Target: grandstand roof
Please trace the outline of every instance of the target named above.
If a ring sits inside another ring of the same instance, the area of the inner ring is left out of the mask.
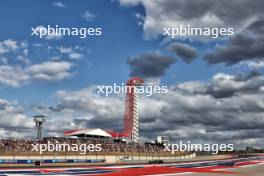
[[[98,128],[99,129],[84,129],[68,130],[64,131],[64,135],[66,136],[70,136],[85,135],[97,136],[104,137],[113,137],[110,134],[103,130]]]

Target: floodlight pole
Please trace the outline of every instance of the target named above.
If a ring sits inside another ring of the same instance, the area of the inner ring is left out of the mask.
[[[37,133],[37,139],[40,140],[42,139],[42,128],[44,121],[45,123],[45,117],[47,116],[41,115],[38,115],[34,116],[34,121],[36,125]]]

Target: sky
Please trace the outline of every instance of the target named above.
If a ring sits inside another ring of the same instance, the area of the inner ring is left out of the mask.
[[[46,115],[47,120],[44,126],[44,136],[61,136],[64,130],[79,128],[96,128],[122,130],[123,123],[125,95],[120,94],[107,97],[96,93],[96,85],[109,85],[125,83],[130,77],[137,76],[142,77],[146,84],[167,85],[170,91],[165,95],[155,95],[148,97],[141,95],[139,100],[140,130],[140,136],[143,141],[154,140],[156,135],[168,135],[172,141],[183,140],[204,143],[232,143],[239,148],[247,146],[264,146],[264,78],[263,74],[264,60],[264,22],[263,13],[264,3],[260,0],[249,1],[245,0],[213,0],[159,0],[155,1],[143,0],[103,0],[99,1],[69,0],[60,1],[48,0],[11,0],[0,2],[0,122],[0,137],[31,137],[35,135],[34,131],[33,115],[42,114]],[[176,27],[180,25],[189,25],[199,27],[231,27],[235,30],[233,36],[213,38],[192,36],[171,38],[163,35],[163,27]],[[72,36],[52,36],[40,38],[31,34],[31,28],[53,26],[76,28],[102,28],[102,35],[83,38]]]

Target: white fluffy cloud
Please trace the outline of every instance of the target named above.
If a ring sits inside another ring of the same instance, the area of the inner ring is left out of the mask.
[[[78,45],[74,47],[64,47],[62,46],[57,48],[63,58],[68,58],[74,60],[83,60],[81,59],[85,58],[85,53],[89,54],[89,50],[83,48],[78,46]]]
[[[23,114],[24,111],[22,107],[18,106],[16,101],[12,102],[4,99],[0,99],[0,122],[1,120],[0,129],[0,133],[1,137],[20,137],[29,136],[31,135],[33,130],[34,130],[34,124],[32,119]]]
[[[8,39],[0,42],[0,59],[2,63],[6,64],[11,61],[9,61],[9,57],[13,56],[14,60],[26,64],[30,64],[30,60],[26,57],[28,57],[28,43],[25,41],[16,41],[12,39]]]
[[[69,56],[70,60],[71,59],[79,60],[84,57],[82,54],[78,53],[70,53]]]
[[[44,62],[39,64],[31,65],[24,68],[18,66],[4,65],[0,66],[0,84],[14,87],[18,87],[22,85],[27,83],[32,80],[54,81],[58,81],[71,77],[74,73],[71,72],[71,67],[72,69],[73,64],[68,62],[62,61],[47,61],[49,62]]]
[[[72,47],[59,47],[55,48],[45,45],[45,49],[49,49],[47,57],[52,57],[51,54],[55,54],[60,53],[56,60],[50,59],[41,63],[32,64],[29,58],[29,50],[32,49],[31,47],[36,47],[38,49],[44,45],[38,44],[37,46],[28,44],[27,41],[16,41],[12,39],[8,39],[6,40],[0,41],[0,63],[1,61],[0,70],[0,85],[5,85],[14,87],[18,87],[28,83],[32,80],[55,81],[59,81],[64,79],[69,78],[75,74],[72,71],[73,63],[65,61],[59,58],[65,57],[74,60],[80,60],[85,56],[82,52],[83,48],[78,46]]]
[[[17,41],[12,39],[6,39],[8,40],[4,40],[0,42],[0,56],[4,54],[6,54],[12,52],[22,51],[24,55],[27,55],[27,49],[28,45],[27,42],[24,41],[20,42]]]
[[[62,8],[69,7],[63,3],[59,1],[56,2],[52,3],[52,5],[57,7]]]
[[[17,41],[10,39],[6,40],[5,40],[1,42],[0,43],[0,54],[3,54],[8,52],[17,50],[19,47],[17,43]]]
[[[8,85],[10,86],[17,87],[23,84],[27,83],[30,78],[30,76],[25,72],[23,68],[16,66],[18,67],[14,67],[5,65],[1,65],[0,68],[0,84]]]
[[[71,63],[63,61],[61,62],[50,61],[39,64],[36,64],[29,67],[26,71],[31,75],[33,79],[43,80],[50,81],[55,81],[62,80],[71,76],[72,76],[72,73],[69,72],[73,65]]]

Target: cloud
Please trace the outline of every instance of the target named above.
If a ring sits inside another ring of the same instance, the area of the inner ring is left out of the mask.
[[[1,122],[0,127],[0,131],[1,137],[20,137],[31,136],[34,129],[34,124],[32,119],[23,114],[24,111],[22,107],[18,106],[16,101],[9,101],[4,99],[0,99],[0,120]]]
[[[241,62],[241,65],[246,65],[250,68],[254,70],[258,70],[262,68],[264,68],[264,61],[244,61],[246,62]]]
[[[57,48],[63,58],[68,58],[74,60],[83,60],[81,59],[85,58],[85,54],[88,54],[90,51],[88,49],[81,47],[77,46],[73,47],[66,47],[60,46],[62,47]]]
[[[12,62],[12,63],[17,62],[28,65],[32,62],[28,59],[28,43],[25,41],[17,41],[12,39],[8,39],[0,42],[0,60],[4,65],[8,65],[9,62]],[[12,61],[11,60],[12,57]]]
[[[70,53],[68,57],[71,59],[78,60],[82,59],[84,56],[82,54],[78,53],[77,53],[73,52],[75,53]]]
[[[13,87],[18,87],[24,84],[30,83],[28,82],[32,80],[54,81],[58,81],[71,77],[74,73],[71,72],[72,64],[68,62],[62,61],[55,62],[47,61],[49,62],[44,62],[39,64],[31,65],[24,68],[18,66],[4,65],[0,66],[0,84]]]
[[[63,3],[58,1],[58,2],[51,3],[53,4],[51,5],[61,8],[69,7]]]
[[[236,0],[232,1],[226,0],[223,1],[219,0],[214,1],[208,0],[177,0],[173,1],[169,0],[159,0],[155,1],[143,0],[119,0],[121,5],[130,7],[131,6],[142,5],[145,10],[145,16],[143,24],[144,33],[146,38],[155,38],[160,35],[161,35],[163,31],[163,27],[176,27],[180,25],[188,26],[187,25],[198,27],[234,27],[236,32],[244,28],[247,24],[251,22],[255,19],[263,15],[263,11],[262,11],[264,4],[263,0],[255,0],[251,1],[243,0]]]
[[[160,77],[164,75],[166,70],[174,63],[175,63],[175,59],[174,59],[170,57],[164,56],[157,52],[152,52],[154,53],[146,53],[139,56],[133,58],[129,58],[127,62],[130,68],[130,76],[138,76],[144,78],[155,78]]]
[[[208,82],[184,82],[171,87],[168,93],[151,97],[147,97],[143,95],[139,95],[139,104],[140,136],[145,139],[152,140],[158,135],[168,135],[173,143],[179,140],[189,140],[193,142],[206,143],[232,143],[240,148],[249,145],[264,145],[262,135],[264,122],[263,118],[264,112],[264,88],[264,76],[253,73],[238,75],[230,75],[222,73],[218,73]],[[58,102],[53,108],[49,108],[50,111],[65,113],[69,113],[74,117],[68,117],[68,121],[72,123],[72,126],[109,129],[122,130],[123,126],[124,106],[124,95],[117,95],[110,97],[105,97],[97,95],[94,87],[90,87],[76,91],[59,91],[55,94]],[[234,93],[228,96],[216,97],[209,90],[213,88],[216,91],[224,91],[232,89]]]
[[[179,43],[180,42],[175,42],[171,44],[166,48],[169,50],[175,52],[178,56],[179,57],[185,61],[185,62],[189,63],[193,61],[193,59],[195,59],[198,55],[198,51],[193,47],[187,44]]]
[[[56,53],[60,53],[60,57],[57,57],[57,61],[48,61],[40,63],[32,64],[29,58],[29,50],[32,51],[34,50],[36,46],[27,44],[27,41],[16,41],[12,39],[7,39],[9,40],[0,41],[0,61],[3,63],[0,66],[0,84],[5,86],[18,87],[29,83],[33,80],[54,81],[59,81],[70,77],[74,75],[72,71],[73,64],[70,62],[64,61],[60,58],[68,58],[78,60],[82,59],[84,56],[82,50],[83,50],[80,46],[71,47],[65,48],[67,47],[52,48],[54,47],[38,45],[37,47],[49,48],[48,49],[47,57],[50,57],[50,54]]]
[[[20,42],[12,39],[6,39],[8,40],[4,40],[0,42],[0,55],[2,55],[7,54],[12,52],[15,53],[20,51],[24,52],[25,55],[27,55],[27,49],[28,45],[27,42],[23,41]]]
[[[88,11],[86,11],[81,15],[81,19],[82,18],[87,21],[93,21],[95,17],[95,15],[91,13],[91,12],[87,10]]]
[[[183,93],[187,92],[193,94],[205,94],[208,90],[208,83],[206,83],[198,81],[191,81],[189,82],[184,82],[177,85],[177,89],[181,90]]]
[[[234,96],[238,96],[243,93],[247,93],[259,91],[264,84],[264,76],[262,76],[259,72],[253,71],[251,73],[245,74],[231,75],[223,73],[218,73],[213,76],[212,80],[208,83],[206,83],[198,81],[184,82],[184,83],[178,85],[177,88],[184,92],[190,93],[203,94],[207,94],[212,96],[215,98],[226,98]]]
[[[216,46],[213,50],[209,51],[205,54],[204,58],[208,63],[212,64],[223,63],[227,65],[232,65],[240,62],[247,61],[263,61],[264,55],[264,18],[260,18],[250,24],[246,29],[237,34],[228,41],[228,43],[224,45],[220,45]]]
[[[61,46],[61,47],[58,48],[61,53],[67,53],[65,54],[72,53],[73,50],[72,47],[69,47],[69,48]]]
[[[157,94],[151,97],[147,97],[144,95],[139,95],[139,118],[140,136],[145,139],[152,140],[159,135],[168,135],[172,143],[181,140],[196,143],[233,143],[237,147],[241,148],[250,145],[264,145],[263,140],[264,110],[264,76],[258,73],[249,72],[251,73],[232,75],[224,73],[219,73],[213,76],[209,82],[201,82],[197,81],[180,83],[169,87],[168,94]],[[71,91],[60,90],[55,93],[56,103],[52,106],[39,105],[34,107],[34,111],[43,114],[47,115],[47,120],[44,126],[45,134],[50,135],[57,135],[61,136],[64,130],[68,129],[83,128],[100,128],[108,130],[111,129],[118,131],[122,131],[123,127],[125,95],[117,95],[106,97],[96,94],[97,86],[90,86],[81,90]],[[23,115],[24,110],[20,108],[14,103],[0,98],[0,120],[3,122],[0,126],[0,132],[7,136],[16,135],[12,132],[15,127],[20,130],[20,136],[32,136],[32,130],[33,125],[31,119]],[[231,89],[235,92],[227,96],[217,97],[209,90],[221,92]],[[14,116],[18,121],[14,123]]]
[[[6,39],[8,40],[5,40],[1,42],[0,43],[0,55],[11,51],[15,51],[20,47],[17,45],[17,41],[10,39]]]
[[[3,63],[0,66],[0,85],[15,87],[28,84],[33,80],[54,81],[59,81],[70,77],[75,74],[71,71],[73,64],[66,61],[62,61],[61,57],[79,60],[84,57],[82,50],[79,46],[66,48],[62,47],[55,49],[49,46],[44,46],[49,49],[47,57],[50,57],[50,53],[58,53],[58,49],[61,54],[56,61],[48,61],[36,64],[32,64],[29,58],[29,50],[32,51],[32,46],[37,47],[33,45],[31,46],[25,41],[16,41],[12,39],[7,39],[9,40],[0,41],[0,61]],[[40,47],[40,45],[37,46]]]
[[[27,72],[31,75],[33,79],[51,81],[55,81],[62,80],[66,78],[68,78],[72,76],[72,73],[69,72],[73,65],[71,63],[63,61],[61,62],[52,61],[48,61],[43,63],[33,65],[28,68],[27,67]]]
[[[17,87],[21,85],[22,84],[26,84],[30,78],[30,76],[26,73],[24,69],[18,66],[14,67],[7,65],[1,65],[0,68],[0,83],[4,85],[15,87]]]

